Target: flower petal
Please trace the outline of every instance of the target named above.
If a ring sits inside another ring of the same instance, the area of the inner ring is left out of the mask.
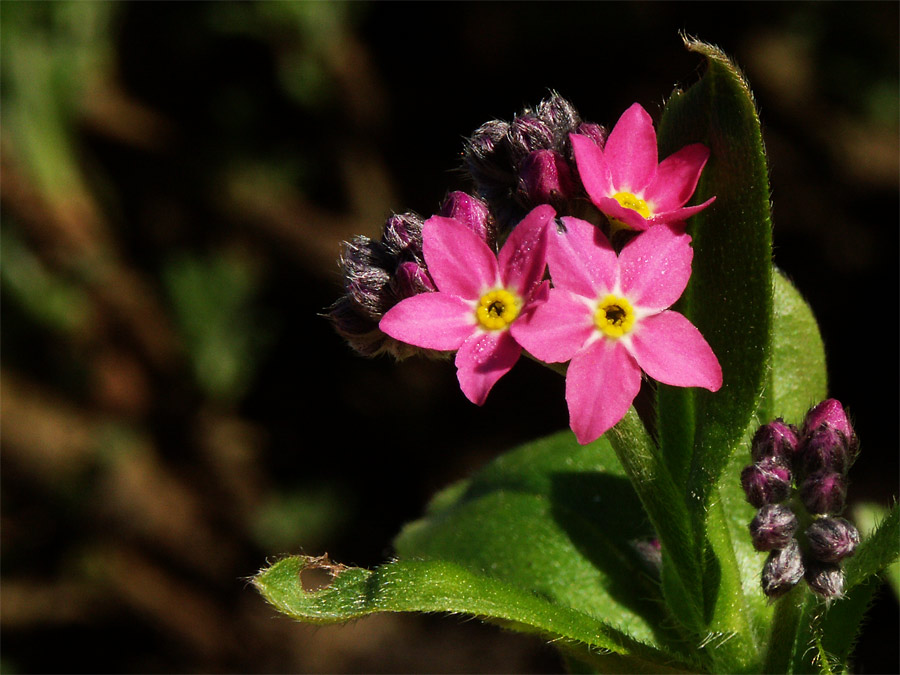
[[[423,251],[428,271],[440,291],[471,300],[478,299],[485,289],[497,285],[499,268],[496,257],[486,243],[482,240],[466,225],[454,219],[434,215],[423,224]]]
[[[655,212],[666,212],[682,206],[688,201],[695,190],[701,173],[710,155],[709,149],[700,142],[686,146],[674,153],[660,163],[655,176],[644,192],[643,198],[652,203]]]
[[[521,353],[521,348],[507,331],[492,331],[488,332],[477,332],[464,342],[456,355],[457,374],[461,389],[467,398],[477,405],[483,405],[493,385],[513,367]]]
[[[542,280],[546,266],[547,228],[549,221],[555,217],[556,213],[552,206],[544,204],[537,207],[527,214],[523,220],[515,227],[499,253],[498,260],[502,280],[505,285],[525,297]]]
[[[668,308],[681,296],[690,278],[693,250],[690,245],[691,237],[664,224],[649,229],[630,241],[623,249],[619,256],[621,290],[635,306],[656,311]]]
[[[594,298],[600,293],[612,289],[616,283],[617,271],[616,255],[608,240],[599,228],[586,221],[571,217],[566,217],[561,220],[566,230],[550,225],[547,255],[551,277],[556,288],[564,288],[584,297]]]
[[[636,194],[642,191],[652,180],[657,167],[658,158],[656,133],[650,115],[637,102],[622,114],[610,134],[603,150],[610,171],[615,192],[626,191]]]
[[[463,342],[472,334],[476,327],[475,313],[471,303],[454,295],[440,292],[430,293],[426,292],[403,300],[388,311],[381,319],[378,327],[386,334],[400,341],[420,347],[442,351],[458,349]]]
[[[702,204],[694,206],[678,208],[671,211],[657,213],[645,222],[650,226],[654,226],[660,224],[676,224],[681,223],[690,217],[703,210],[715,201],[716,197],[714,196]]]
[[[571,133],[570,137],[578,171],[582,183],[591,200],[596,204],[598,199],[611,196],[614,192],[610,170],[602,149],[596,143],[586,136]]]
[[[570,425],[579,443],[586,444],[598,438],[623,418],[640,389],[641,371],[620,340],[599,339],[574,356],[569,365],[566,378],[566,395],[570,416]]]
[[[594,330],[593,321],[589,307],[584,298],[560,288],[550,289],[549,300],[525,310],[511,326],[510,331],[518,343],[539,360],[549,363],[568,361],[581,349]]]
[[[665,384],[684,387],[702,387],[715,392],[722,386],[722,371],[719,363],[711,348],[699,331],[685,316],[673,311],[665,311],[641,320],[637,329],[631,335],[630,350],[640,367],[651,377]]]

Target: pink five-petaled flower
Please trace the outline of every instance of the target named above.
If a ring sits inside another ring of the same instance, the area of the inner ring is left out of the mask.
[[[715,392],[722,386],[722,371],[716,356],[697,328],[679,313],[666,309],[680,297],[691,275],[692,250],[689,237],[663,225],[649,229],[627,244],[618,256],[598,227],[574,217],[562,218],[566,231],[549,234],[547,257],[553,284],[547,301],[528,311],[516,325],[514,333],[519,343],[535,357],[546,362],[569,362],[566,378],[566,398],[570,415],[570,425],[582,445],[595,440],[623,418],[640,389],[642,368],[650,377],[669,385],[703,387]]]
[[[624,112],[609,135],[602,149],[588,137],[575,134],[570,136],[578,170],[583,184],[594,205],[609,218],[614,228],[625,226],[635,230],[645,230],[654,225],[680,223],[705,208],[714,201],[714,197],[697,206],[684,207],[696,188],[701,173],[709,157],[709,150],[701,143],[691,144],[674,153],[657,165],[657,138],[650,115],[636,102]]]
[[[412,296],[395,305],[380,321],[381,330],[395,339],[424,348],[444,351],[457,350],[456,363],[460,386],[467,399],[481,406],[496,381],[511,369],[521,354],[521,348],[510,332],[510,326],[532,302],[546,298],[548,285],[542,281],[546,265],[547,224],[556,214],[550,205],[541,205],[532,210],[514,229],[496,257],[484,241],[456,219],[435,216],[426,221],[423,228],[423,252],[426,264],[439,291]]]

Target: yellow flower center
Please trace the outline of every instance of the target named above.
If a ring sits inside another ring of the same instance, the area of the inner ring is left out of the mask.
[[[629,192],[619,192],[611,196],[623,207],[635,211],[645,218],[649,218],[653,215],[646,201]],[[614,232],[620,229],[632,229],[629,225],[618,219],[610,217],[609,220]]]
[[[500,330],[504,329],[517,318],[520,310],[521,302],[517,296],[503,289],[495,289],[483,295],[480,299],[475,311],[478,322],[485,330]]]
[[[651,218],[651,212],[646,201],[629,192],[618,192],[612,196],[621,206],[638,212],[643,218]]]
[[[610,294],[600,301],[594,316],[594,321],[597,328],[607,336],[613,338],[619,338],[631,331],[635,322],[635,313],[627,299]]]

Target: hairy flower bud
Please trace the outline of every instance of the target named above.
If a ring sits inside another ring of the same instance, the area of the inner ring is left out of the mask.
[[[748,502],[758,508],[783,501],[790,496],[791,482],[791,472],[782,462],[774,458],[768,457],[744,468],[741,474],[741,482]]]
[[[423,261],[422,252],[422,235],[423,219],[416,214],[412,213],[404,213],[391,215],[386,222],[383,231],[381,241],[394,256],[399,256],[407,260]],[[390,263],[386,263],[390,268]]]
[[[842,474],[825,470],[810,475],[801,483],[799,491],[800,497],[809,512],[813,514],[836,514],[841,512],[844,506],[847,489],[846,480]]]
[[[798,446],[798,436],[796,428],[787,424],[780,418],[776,418],[773,422],[760,426],[753,438],[751,446],[751,456],[754,462],[758,462],[764,458],[771,457],[780,460],[790,466]]]
[[[478,198],[461,191],[453,191],[446,197],[439,211],[439,215],[455,219],[466,225],[492,248],[496,248],[497,235],[494,220],[487,205]]]
[[[604,146],[609,133],[607,129],[595,123],[584,122],[577,126],[574,133],[588,137],[597,145],[602,148]]]
[[[844,575],[840,566],[834,563],[827,563],[815,561],[808,561],[805,572],[805,578],[808,585],[815,593],[827,599],[842,597],[844,588]]]
[[[761,579],[763,592],[769,597],[775,599],[785,594],[802,579],[805,570],[799,546],[795,539],[791,539],[785,548],[772,551],[764,564]]]
[[[519,176],[519,193],[523,200],[532,203],[549,203],[556,208],[571,198],[574,192],[571,169],[566,161],[559,153],[549,150],[539,150],[531,153],[522,164]]]
[[[853,554],[860,540],[858,529],[843,518],[822,517],[815,520],[806,530],[805,534],[810,555],[818,561],[835,563]]]
[[[328,315],[337,332],[360,354],[368,357],[387,351],[400,358],[423,351],[383,334],[378,325],[383,315],[402,299],[436,289],[425,267],[422,245],[423,219],[414,213],[394,214],[385,223],[381,239],[377,241],[360,235],[344,243],[340,259],[345,294],[328,309]]]
[[[777,504],[771,504],[761,507],[751,522],[749,528],[754,547],[757,551],[768,551],[785,548],[793,538],[798,525],[797,518],[789,506]]]
[[[808,412],[804,421],[802,439],[802,470],[806,475],[822,470],[827,470],[846,473],[858,454],[859,443],[845,410],[836,399],[827,399],[813,408]]]

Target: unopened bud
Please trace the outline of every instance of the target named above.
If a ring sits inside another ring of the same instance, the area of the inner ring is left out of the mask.
[[[815,520],[806,530],[805,534],[810,555],[818,561],[835,563],[853,554],[860,540],[858,529],[843,518],[822,517]]]
[[[800,459],[800,467],[805,476],[821,470],[828,470],[846,474],[852,461],[850,449],[845,435],[830,425],[823,425],[811,431],[804,437]]]
[[[408,259],[422,260],[422,253],[423,239],[422,235],[423,219],[415,213],[408,212],[401,214],[395,214],[389,217],[385,224],[382,236],[382,241],[389,250],[396,255],[401,255]]]
[[[554,147],[554,131],[547,122],[528,112],[516,117],[511,124],[508,132],[511,146],[512,156],[517,165],[531,152],[542,149],[548,149]]]
[[[809,561],[805,571],[805,578],[808,585],[815,593],[827,599],[842,597],[844,588],[844,575],[840,566],[834,563],[824,563],[816,561]]]
[[[827,399],[811,409],[806,415],[803,426],[804,464],[809,465],[808,472],[826,468],[845,473],[856,458],[859,448],[859,442],[845,410],[837,399]]]
[[[797,518],[789,506],[777,504],[771,504],[761,507],[751,522],[749,528],[754,547],[757,551],[768,551],[785,548],[793,538],[798,525]]]
[[[741,474],[741,482],[748,502],[759,509],[765,505],[784,501],[790,496],[791,482],[791,472],[784,464],[774,458],[765,458],[760,461],[745,467]]]
[[[809,476],[801,483],[799,492],[801,499],[809,512],[813,514],[837,514],[843,509],[847,490],[846,478],[840,473],[826,471],[815,472]]]
[[[782,418],[777,418],[773,422],[760,426],[753,438],[751,446],[751,456],[754,462],[758,462],[764,458],[769,457],[778,459],[790,466],[798,446],[798,436],[796,428],[783,422]]]
[[[522,163],[519,175],[519,196],[523,202],[531,204],[539,204],[548,203],[556,207],[572,197],[573,191],[573,184],[571,172],[567,162],[559,153],[549,150],[539,150],[531,153]]]
[[[763,592],[770,598],[777,598],[785,594],[803,578],[804,572],[804,566],[799,546],[795,539],[791,539],[785,548],[771,552],[764,565],[761,578]]]
[[[437,290],[436,286],[425,268],[417,263],[412,261],[400,264],[398,267],[392,280],[392,286],[398,301],[416,295],[426,292],[432,292]]]
[[[575,130],[575,133],[588,137],[597,145],[602,148],[605,144],[609,132],[606,128],[598,124],[585,122],[577,126]]]
[[[454,191],[448,195],[441,206],[439,214],[445,217],[452,218],[466,225],[476,234],[493,248],[496,242],[496,229],[488,207],[484,202],[476,197],[460,191]]]

